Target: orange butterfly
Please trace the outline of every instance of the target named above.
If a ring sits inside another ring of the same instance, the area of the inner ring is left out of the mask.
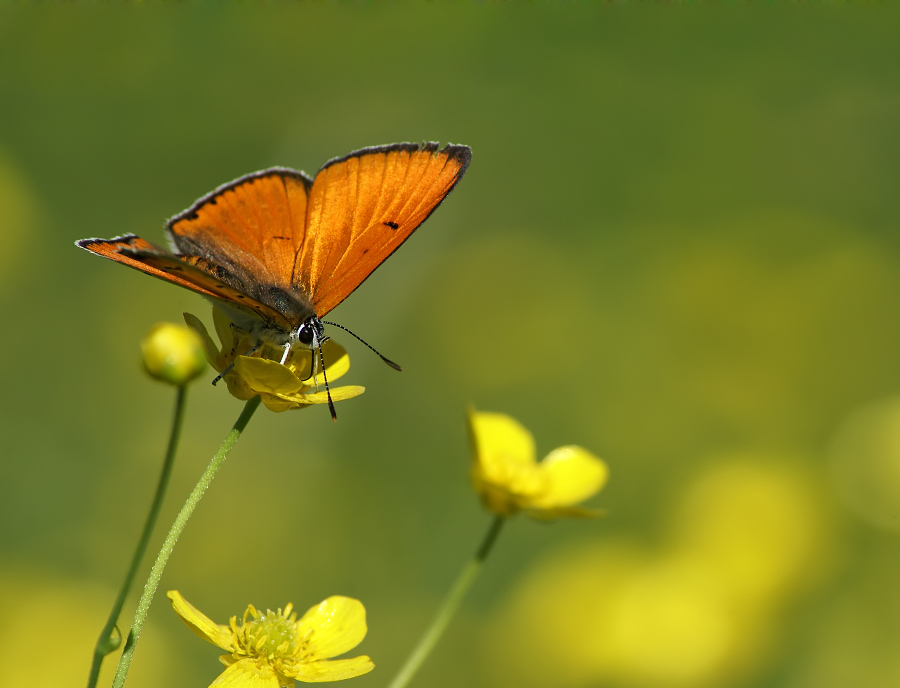
[[[75,243],[87,250],[196,292],[214,301],[241,328],[262,342],[284,346],[283,363],[296,344],[318,351],[325,340],[323,317],[339,304],[414,232],[462,178],[470,162],[471,150],[468,146],[401,143],[362,149],[327,162],[311,180],[305,173],[285,168],[273,168],[247,175],[214,190],[168,221],[166,229],[172,252],[162,250],[133,234],[107,239],[88,238]]]

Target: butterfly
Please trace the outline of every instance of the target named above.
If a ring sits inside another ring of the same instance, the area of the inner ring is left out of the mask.
[[[400,143],[361,149],[327,162],[312,179],[301,171],[276,167],[249,174],[219,187],[167,222],[166,233],[172,251],[161,249],[133,233],[108,239],[90,238],[75,242],[81,248],[201,294],[218,305],[236,325],[258,341],[284,347],[283,364],[295,346],[320,351],[326,335],[322,318],[345,299],[424,222],[463,177],[472,156],[469,146]],[[391,367],[400,367],[379,354]]]

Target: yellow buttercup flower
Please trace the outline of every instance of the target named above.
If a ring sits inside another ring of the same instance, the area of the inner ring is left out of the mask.
[[[186,601],[178,591],[169,591],[167,595],[177,613],[194,632],[211,643],[230,653],[221,656],[220,660],[228,668],[211,684],[210,688],[276,688],[294,686],[294,681],[309,682],[328,682],[356,677],[371,671],[375,666],[367,655],[337,660],[329,659],[355,648],[366,635],[365,609],[358,600],[339,596],[330,597],[308,611],[298,620],[291,604],[282,609],[262,613],[250,604],[240,620],[234,615],[228,625],[216,624]]]
[[[230,393],[238,399],[247,400],[259,395],[264,405],[270,410],[278,412],[329,402],[323,386],[324,379],[320,371],[315,378],[310,374],[313,357],[309,350],[296,350],[291,353],[284,365],[280,364],[283,348],[265,344],[250,354],[257,342],[234,325],[220,309],[213,307],[213,321],[221,346],[216,345],[200,320],[191,314],[184,313],[185,322],[202,337],[208,362],[220,373],[227,370],[223,377]],[[349,369],[349,357],[343,347],[329,339],[322,347],[325,364],[325,374],[330,382],[343,376]],[[331,387],[331,397],[334,402],[358,396],[364,392],[364,387],[358,386]]]
[[[473,452],[471,478],[473,486],[487,508],[500,516],[510,516],[521,511],[533,517],[546,520],[567,517],[599,517],[603,512],[573,506],[597,493],[607,483],[608,469],[605,463],[584,449],[576,446],[565,446],[556,449],[538,463],[532,434],[515,420],[505,414],[477,412],[470,408],[468,416]]]

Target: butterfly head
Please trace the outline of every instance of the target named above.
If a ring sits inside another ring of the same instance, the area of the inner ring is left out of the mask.
[[[290,333],[290,345],[300,344],[310,349],[319,349],[330,338],[324,335],[324,326],[321,320],[316,316],[310,316],[295,330]]]

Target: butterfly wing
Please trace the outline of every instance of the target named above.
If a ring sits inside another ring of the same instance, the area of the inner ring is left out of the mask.
[[[389,256],[402,244],[442,201],[465,173],[471,157],[468,146],[449,145],[440,150],[435,142],[422,145],[404,143],[363,149],[329,162],[317,174],[309,193],[305,231],[299,243],[292,278],[293,286],[308,296],[318,316],[323,316],[344,300]]]
[[[175,253],[167,253],[133,234],[107,239],[85,239],[76,243],[84,249],[229,304],[284,330],[294,329],[312,314],[324,316],[360,285],[429,216],[464,174],[472,154],[468,147],[449,145],[439,151],[436,142],[422,145],[406,143],[363,149],[326,163],[313,181],[301,172],[277,167],[244,176],[209,193],[167,223],[167,232]]]
[[[208,297],[215,297],[214,293],[188,280],[154,267],[145,265],[139,260],[121,253],[119,251],[134,251],[162,252],[158,248],[145,240],[133,234],[128,234],[110,239],[90,238],[77,241],[76,245],[98,255],[129,266],[151,275],[189,289]]]
[[[158,248],[138,236],[129,234],[111,239],[85,239],[78,241],[77,245],[93,253],[126,265],[158,278],[178,285],[210,298],[225,302],[248,314],[287,329],[291,326],[280,313],[245,293],[228,282],[233,280],[226,270],[202,257],[173,255]]]
[[[249,289],[251,285],[266,285],[289,291],[292,287],[292,277],[295,258],[304,240],[309,188],[313,181],[300,172],[285,168],[271,168],[242,177],[215,190],[169,221],[167,227],[169,238],[177,254],[204,257],[215,261]]]

